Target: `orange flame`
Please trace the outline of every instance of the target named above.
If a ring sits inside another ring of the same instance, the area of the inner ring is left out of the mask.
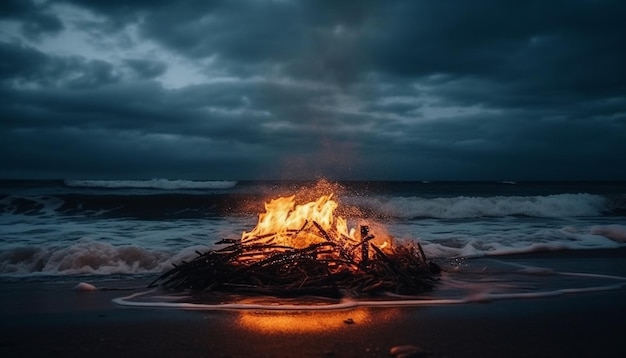
[[[356,252],[364,238],[357,236],[356,228],[348,228],[348,220],[341,216],[335,215],[335,211],[339,206],[338,202],[334,200],[334,196],[331,192],[305,204],[297,204],[295,195],[273,199],[265,203],[265,212],[260,214],[256,227],[249,232],[244,231],[241,238],[241,244],[253,243],[261,245],[273,245],[272,251],[277,248],[292,249],[302,249],[312,245],[330,242],[334,245],[342,247],[344,252],[354,253],[354,262],[360,262],[363,258]],[[372,233],[374,238],[370,240],[382,250],[388,252],[392,249],[392,238],[378,227]],[[265,252],[264,255],[247,258],[256,260],[261,259],[271,252]],[[310,229],[315,226],[318,229]],[[373,255],[371,251],[368,256]]]
[[[353,244],[357,244],[359,240],[355,238],[355,228],[348,230],[346,218],[333,215],[338,205],[332,194],[320,196],[316,201],[296,206],[295,196],[276,198],[265,204],[266,213],[260,213],[258,223],[253,230],[242,234],[242,243],[254,238],[259,238],[272,235],[271,243],[296,248],[303,248],[313,244],[322,242],[324,238],[320,236],[311,234],[302,230],[305,225],[314,222],[320,225],[325,231],[335,233],[343,237]]]

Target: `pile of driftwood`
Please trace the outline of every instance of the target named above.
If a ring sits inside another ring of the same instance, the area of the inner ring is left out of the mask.
[[[151,285],[176,290],[182,289],[288,297],[310,295],[331,297],[373,295],[386,292],[399,294],[414,295],[430,289],[435,285],[440,268],[433,261],[428,261],[419,243],[409,244],[397,244],[392,248],[383,250],[372,242],[373,237],[367,226],[361,226],[361,241],[356,244],[347,244],[345,238],[328,232],[315,222],[307,223],[300,229],[290,231],[289,235],[316,235],[316,242],[301,249],[273,243],[269,234],[245,240],[223,240],[217,243],[226,247],[198,254],[193,260],[178,265],[155,280]]]

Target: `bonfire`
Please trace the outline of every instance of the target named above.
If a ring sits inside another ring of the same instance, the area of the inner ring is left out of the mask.
[[[217,242],[218,248],[197,255],[193,260],[181,263],[155,280],[151,285],[173,290],[188,289],[196,291],[281,296],[295,296],[314,295],[331,297],[372,295],[384,293],[415,295],[435,287],[440,269],[435,263],[427,259],[419,242],[400,243],[374,225],[361,224],[358,229],[348,227],[348,221],[335,213],[339,205],[332,192],[305,203],[298,203],[295,196],[280,197],[265,203],[265,212],[260,214],[256,227],[249,232],[244,232],[238,239],[225,239]]]

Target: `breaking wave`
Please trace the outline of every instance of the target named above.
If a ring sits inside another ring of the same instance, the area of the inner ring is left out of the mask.
[[[155,179],[149,180],[64,180],[65,186],[74,187],[105,188],[115,189],[124,188],[153,189],[171,190],[184,189],[229,189],[237,186],[237,181],[202,181],[180,180]]]
[[[17,276],[48,275],[82,275],[137,274],[158,273],[171,268],[172,264],[194,257],[196,250],[206,250],[207,246],[198,246],[190,247],[176,254],[163,250],[147,249],[132,245],[116,246],[111,244],[84,239],[73,245],[66,247],[59,247],[45,246],[41,247],[25,246],[19,246],[0,250],[0,275]]]
[[[556,194],[544,196],[512,196],[468,197],[464,196],[431,198],[413,197],[376,197],[352,198],[351,201],[357,206],[381,216],[407,219],[422,218],[457,219],[488,217],[521,216],[550,218],[557,217],[573,217],[600,216],[609,213],[614,209],[608,199],[604,196],[589,194]]]
[[[375,217],[405,219],[420,219],[424,218],[445,219],[459,219],[494,218],[512,216],[544,218],[559,218],[592,217],[621,214],[624,210],[623,204],[600,195],[584,194],[558,194],[545,196],[439,197],[433,198],[411,197],[358,197],[354,196],[340,199],[346,205],[359,208],[361,212]],[[116,216],[161,218],[176,217],[202,217],[213,213],[232,214],[262,211],[263,198],[252,194],[226,193],[215,193],[198,195],[165,192],[160,194],[144,195],[112,195],[70,194],[30,196],[25,197],[12,195],[0,197],[0,213],[11,214],[50,215],[111,215]]]

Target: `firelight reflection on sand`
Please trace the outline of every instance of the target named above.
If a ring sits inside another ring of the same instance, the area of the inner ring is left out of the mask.
[[[350,310],[326,311],[303,312],[305,311],[246,311],[240,312],[238,319],[239,326],[245,329],[265,333],[309,333],[343,329],[347,329],[351,324],[362,326],[371,325],[373,321],[378,324],[394,320],[399,314],[399,310],[394,308],[381,309],[375,310],[363,307]]]

